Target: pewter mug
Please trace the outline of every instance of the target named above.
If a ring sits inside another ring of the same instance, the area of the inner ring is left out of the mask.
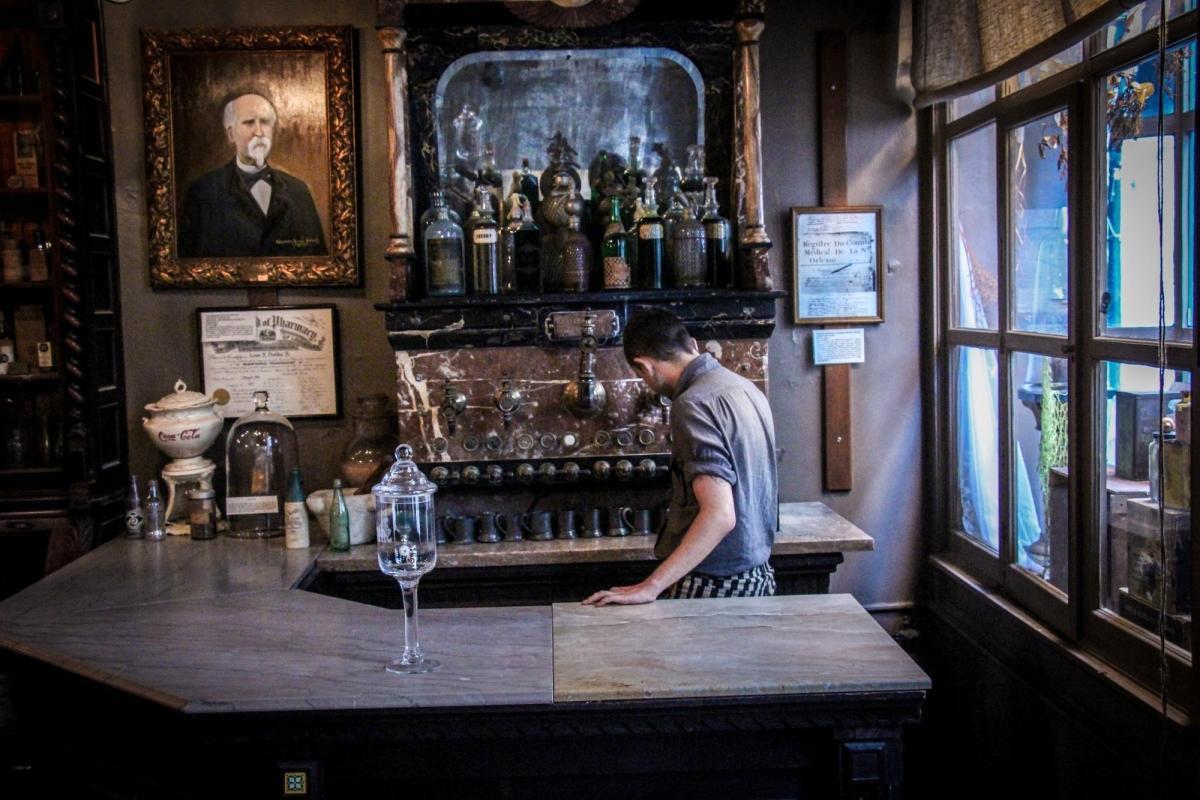
[[[521,526],[530,540],[550,540],[554,539],[553,522],[553,511],[536,511],[525,514],[522,518]]]
[[[582,514],[581,526],[578,534],[580,538],[597,538],[601,537],[605,534],[604,515],[603,510],[599,508],[592,508],[585,510]]]
[[[557,526],[557,538],[562,539],[572,539],[577,538],[576,517],[576,512],[570,509],[563,509],[556,512]]]
[[[506,513],[496,515],[496,527],[503,536],[506,541],[523,541],[522,522],[522,514],[518,513]]]
[[[633,535],[649,535],[654,532],[654,528],[651,509],[638,509],[633,511],[631,527]]]
[[[632,525],[632,508],[620,506],[612,506],[607,511],[607,517],[608,521],[606,535],[612,537],[620,537],[629,535],[630,529]]]
[[[494,512],[484,512],[479,516],[478,525],[478,530],[475,537],[477,542],[486,543],[495,543],[500,541],[500,533],[497,516]]]
[[[446,515],[442,520],[442,531],[452,544],[460,544],[473,543],[475,539],[475,518],[471,516],[462,516]]]

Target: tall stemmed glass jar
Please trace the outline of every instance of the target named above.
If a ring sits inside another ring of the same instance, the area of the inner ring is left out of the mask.
[[[418,639],[417,588],[420,578],[435,566],[437,555],[437,539],[433,498],[436,488],[412,461],[413,451],[409,445],[403,443],[395,450],[395,462],[384,478],[372,491],[375,500],[377,519],[377,559],[382,572],[395,578],[400,586],[403,602],[405,643],[403,656],[386,664],[388,672],[403,674],[429,672],[440,666],[439,662],[424,657]]]

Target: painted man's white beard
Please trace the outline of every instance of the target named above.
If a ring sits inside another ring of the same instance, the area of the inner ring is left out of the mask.
[[[269,139],[259,138],[252,141],[247,149],[247,156],[257,168],[263,168],[270,151],[271,143]]]

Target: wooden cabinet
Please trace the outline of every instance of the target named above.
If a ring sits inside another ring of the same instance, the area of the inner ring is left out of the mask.
[[[0,571],[24,570],[39,575],[36,564],[16,564],[6,557],[6,541],[22,537],[24,554],[32,531],[43,531],[48,544],[43,569],[51,570],[116,534],[122,527],[124,489],[128,476],[111,146],[101,13],[97,2],[0,2],[0,155],[0,226],[7,249],[0,293],[5,339],[12,342],[14,360],[0,379],[0,431]]]

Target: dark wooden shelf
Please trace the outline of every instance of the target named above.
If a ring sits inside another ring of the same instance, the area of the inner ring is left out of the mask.
[[[0,187],[0,199],[5,198],[17,199],[46,198],[49,196],[49,189],[45,187],[29,188],[25,187],[19,188]]]
[[[4,105],[17,106],[17,105],[40,106],[45,98],[39,93],[37,94],[7,95],[0,95],[0,105]]]
[[[46,281],[31,281],[9,282],[0,282],[0,291],[5,290],[49,290],[53,289],[53,283],[48,280]]]
[[[622,290],[581,293],[542,293],[432,297],[410,302],[376,304],[376,308],[384,312],[390,342],[395,350],[407,350],[526,345],[550,346],[561,345],[575,346],[577,342],[552,340],[547,333],[546,319],[550,313],[588,309],[614,311],[623,328],[630,313],[639,307],[667,307],[679,316],[696,338],[719,339],[767,339],[774,329],[776,300],[787,296],[784,291],[755,291],[707,288],[703,289]],[[620,336],[608,340],[606,344],[619,344]]]
[[[48,476],[61,474],[63,471],[61,467],[56,466],[54,467],[39,467],[17,468],[10,468],[0,469],[0,477]]]
[[[44,373],[37,372],[17,375],[0,375],[0,385],[10,383],[45,383],[60,382],[62,379],[62,374],[57,372],[51,373]]]

